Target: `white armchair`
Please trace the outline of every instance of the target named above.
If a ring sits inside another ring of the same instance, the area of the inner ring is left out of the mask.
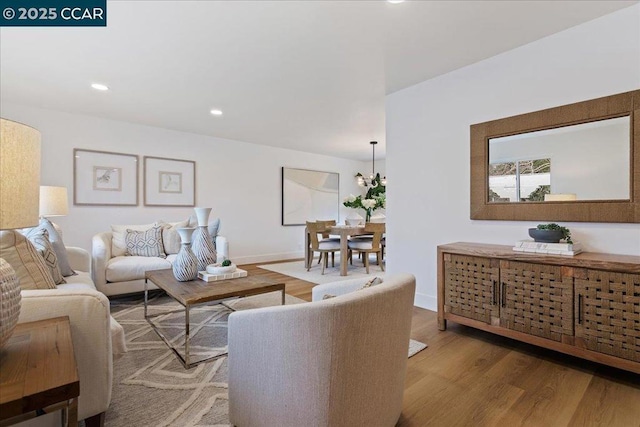
[[[82,248],[66,248],[71,267],[78,272],[77,276],[66,277],[68,283],[60,285],[54,290],[23,290],[19,323],[69,315],[72,338],[80,382],[80,395],[78,401],[78,419],[86,419],[86,426],[99,425],[104,420],[103,416],[110,403],[112,387],[112,330],[117,328],[120,334],[122,330],[119,324],[111,322],[109,300],[94,288],[89,275],[91,260],[89,253]],[[51,416],[37,418],[26,423],[26,425],[47,425],[60,420],[53,413],[53,421]]]
[[[320,292],[314,291],[314,302],[310,303],[233,312],[229,318],[229,407],[230,421],[237,426],[298,426],[305,425],[338,427],[343,426],[395,426],[401,412],[416,278],[406,273],[386,278],[382,284],[325,300],[316,299],[328,289],[334,294],[339,287],[351,290],[361,287],[365,281],[360,280],[318,286]]]

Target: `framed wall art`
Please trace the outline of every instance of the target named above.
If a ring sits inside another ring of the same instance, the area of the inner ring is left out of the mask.
[[[75,148],[73,153],[74,157],[74,205],[95,205],[134,206],[138,205],[138,155],[79,149]]]
[[[339,219],[339,173],[282,167],[282,225],[305,225],[307,221]]]
[[[195,161],[144,156],[143,160],[144,164],[144,206],[160,206],[191,207],[195,206]]]

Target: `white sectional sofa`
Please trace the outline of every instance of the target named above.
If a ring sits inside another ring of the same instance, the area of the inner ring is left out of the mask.
[[[114,231],[97,233],[92,239],[92,277],[98,290],[107,296],[111,296],[142,292],[144,288],[145,271],[171,268],[173,261],[176,257],[177,250],[168,251],[166,258],[143,256],[134,256],[124,255],[122,250],[118,252],[117,245],[114,241]],[[228,243],[225,237],[216,234],[214,242],[219,260],[228,259],[229,255]],[[145,226],[128,226],[141,231],[152,223]],[[153,284],[149,283],[149,289],[156,289]],[[125,226],[111,226],[115,227],[127,227]],[[180,223],[173,223],[174,226]]]
[[[77,275],[65,277],[66,283],[57,285],[57,289],[33,290],[21,290],[22,297],[19,323],[27,322],[62,316],[68,316],[70,320],[72,339],[81,387],[78,402],[78,419],[89,419],[86,425],[100,425],[111,399],[113,368],[113,356],[117,357],[126,351],[124,331],[121,325],[111,317],[109,302],[106,296],[96,290],[90,275],[91,258],[86,249],[67,247],[67,254],[71,268],[76,271]],[[30,426],[54,425],[59,422],[59,416],[54,413],[23,423]]]

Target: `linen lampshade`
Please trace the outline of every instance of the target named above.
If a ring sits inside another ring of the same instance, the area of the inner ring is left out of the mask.
[[[39,194],[40,172],[40,132],[35,129],[20,123],[0,118],[0,230],[23,228],[37,225],[39,218]]]
[[[44,186],[40,186],[40,194],[39,213],[40,217],[64,216],[68,214],[68,202],[67,189],[66,187]]]
[[[0,230],[30,227],[38,224],[39,189],[40,173],[40,133],[36,130],[23,124],[0,118]],[[21,298],[19,282],[14,270],[10,264],[0,257],[0,348],[5,344],[12,334],[19,317]]]
[[[544,195],[544,201],[572,201],[577,200],[577,198],[576,194],[570,193],[550,193]]]

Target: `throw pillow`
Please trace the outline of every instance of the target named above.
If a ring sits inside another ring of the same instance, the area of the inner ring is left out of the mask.
[[[36,227],[29,229],[24,233],[25,235],[37,250],[42,257],[50,272],[52,278],[55,284],[66,283],[59,267],[57,255],[49,239],[49,234],[47,230],[39,227]]]
[[[166,254],[163,252],[162,233],[162,227],[157,225],[146,231],[139,231],[127,229],[125,238],[127,250],[125,255],[130,256],[159,257],[166,258]]]
[[[25,236],[14,230],[10,230],[0,232],[0,257],[4,258],[13,268],[20,282],[20,286],[21,290],[34,289],[56,289],[56,285],[45,262],[36,249]]]
[[[76,275],[78,274],[71,268],[69,261],[66,248],[64,244],[61,232],[52,222],[45,218],[41,219],[38,228],[46,229],[49,235],[49,240],[51,243],[58,259],[58,263],[62,276],[66,277]]]
[[[159,222],[163,227],[162,234],[162,238],[164,250],[165,254],[176,254],[179,252],[181,245],[181,240],[180,236],[177,231],[178,228],[183,228],[188,226],[189,219],[185,219],[187,220],[173,223],[165,223],[159,220]]]
[[[153,223],[152,224],[136,225],[111,225],[112,235],[112,257],[120,256],[124,256],[127,252],[127,248],[125,239],[127,230],[144,231],[151,229],[154,226],[158,224]]]
[[[383,282],[383,281],[380,277],[376,277],[366,282],[360,289],[365,289],[379,284]]]

